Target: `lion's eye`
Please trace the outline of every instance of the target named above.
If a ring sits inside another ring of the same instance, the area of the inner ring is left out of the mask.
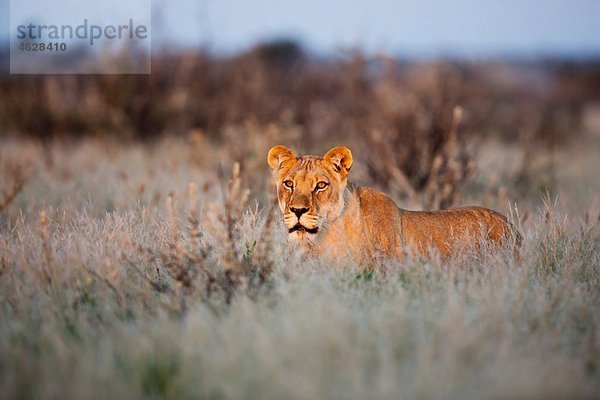
[[[316,188],[316,189],[321,190],[325,189],[328,185],[328,183],[323,181],[321,181],[317,183]]]
[[[287,180],[283,182],[283,185],[287,188],[291,188],[289,189],[293,188],[293,182],[291,180]]]

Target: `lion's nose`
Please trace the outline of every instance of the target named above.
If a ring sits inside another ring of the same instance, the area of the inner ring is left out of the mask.
[[[305,208],[298,208],[290,207],[290,210],[296,215],[298,219],[305,213],[309,211],[309,208],[303,207]]]

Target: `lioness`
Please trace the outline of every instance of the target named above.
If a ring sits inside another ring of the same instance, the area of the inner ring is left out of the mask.
[[[506,218],[500,213],[482,207],[470,207],[447,209],[433,212],[423,211],[410,211],[399,208],[387,195],[371,188],[363,187],[352,189],[348,187],[347,180],[353,161],[351,151],[344,147],[334,147],[322,157],[311,155],[299,157],[289,148],[281,145],[272,148],[268,154],[268,164],[272,169],[277,191],[278,202],[290,237],[315,253],[337,257],[350,256],[359,263],[375,256],[383,256],[401,259],[406,251],[415,251],[424,254],[431,248],[437,249],[442,256],[449,256],[465,245],[478,245],[481,237],[499,245],[513,235],[518,235]]]

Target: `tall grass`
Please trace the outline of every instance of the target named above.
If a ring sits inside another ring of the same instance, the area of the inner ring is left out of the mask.
[[[303,399],[326,398],[477,398],[580,399],[596,397],[600,390],[600,232],[595,208],[584,214],[566,216],[554,202],[525,210],[515,220],[525,237],[518,259],[510,248],[463,255],[443,262],[435,258],[385,262],[370,274],[352,265],[325,265],[318,260],[304,258],[287,245],[278,212],[272,212],[272,201],[264,157],[235,165],[216,148],[199,159],[193,140],[168,140],[154,146],[118,145],[97,141],[43,146],[36,142],[5,140],[0,153],[4,164],[0,177],[10,187],[15,176],[13,165],[18,162],[30,169],[25,185],[0,215],[0,398],[218,398]],[[264,144],[258,139],[254,152]]]

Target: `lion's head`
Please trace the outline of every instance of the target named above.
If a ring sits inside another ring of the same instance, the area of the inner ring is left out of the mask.
[[[284,217],[284,222],[291,237],[303,241],[312,241],[332,221],[342,214],[344,207],[344,190],[347,184],[347,177],[353,161],[351,151],[344,147],[336,147],[327,152],[323,157],[309,155],[298,157],[290,148],[280,145],[272,148],[268,154],[268,164],[272,169],[277,191],[278,202]]]

